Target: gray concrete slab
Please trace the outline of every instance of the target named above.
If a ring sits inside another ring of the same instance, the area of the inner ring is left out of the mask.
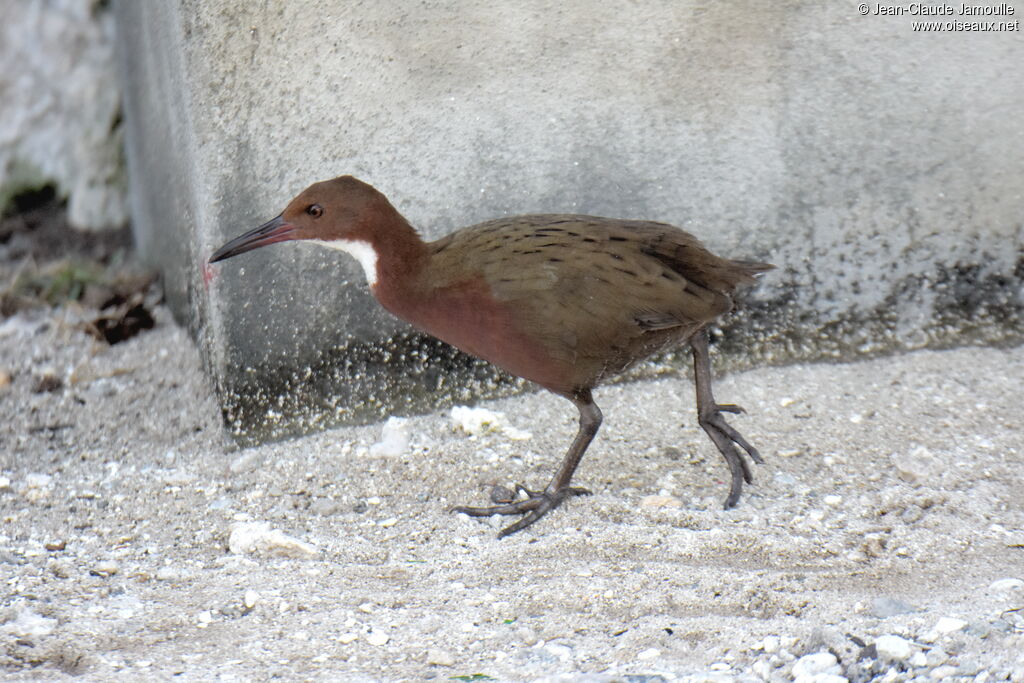
[[[1018,114],[1024,109],[1024,45],[1019,31],[915,30],[914,21],[965,17],[879,16],[845,3],[652,3],[630,7],[578,0],[552,8],[549,3],[352,4],[315,0],[265,4],[223,0],[117,4],[126,90],[133,214],[140,246],[164,270],[172,307],[201,341],[229,423],[254,438],[416,408],[512,386],[437,345],[425,342],[374,304],[355,261],[308,245],[281,245],[251,253],[206,283],[200,265],[221,242],[277,214],[293,195],[312,182],[349,172],[377,186],[428,238],[493,216],[555,210],[672,222],[701,236],[711,248],[731,256],[765,259],[780,265],[748,299],[745,313],[726,322],[723,356],[734,365],[878,353],[893,349],[1021,339],[1024,302],[1024,130]],[[988,20],[1018,22],[1016,14]]]

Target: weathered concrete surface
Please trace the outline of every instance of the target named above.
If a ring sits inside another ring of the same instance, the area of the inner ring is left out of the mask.
[[[0,210],[6,209],[12,196],[51,184],[68,202],[68,220],[73,226],[84,229],[100,229],[125,225],[127,212],[120,118],[120,90],[114,56],[114,16],[98,0],[0,0],[0,141]]]
[[[914,32],[911,17],[862,16],[846,3],[656,3],[630,7],[578,0],[552,10],[548,3],[343,4],[317,0],[283,3],[179,0],[170,3],[118,3],[127,85],[134,217],[140,243],[150,259],[164,267],[174,308],[201,338],[229,420],[242,432],[259,425],[285,430],[423,405],[427,398],[496,387],[476,366],[460,365],[479,381],[469,389],[423,357],[438,353],[373,304],[356,263],[307,245],[282,245],[218,266],[207,288],[198,266],[220,242],[277,214],[289,198],[313,181],[351,172],[381,189],[429,238],[486,218],[524,212],[563,211],[663,220],[690,229],[723,254],[769,260],[779,265],[729,326],[725,348],[736,363],[872,353],[896,348],[1021,339],[1024,302],[1024,124],[1024,46],[1019,32]]]

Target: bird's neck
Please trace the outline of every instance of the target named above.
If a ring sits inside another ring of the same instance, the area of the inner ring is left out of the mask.
[[[411,224],[396,210],[389,205],[365,215],[357,228],[351,232],[351,238],[330,240],[309,240],[319,245],[347,252],[361,264],[370,290],[385,308],[400,314],[397,308],[404,308],[421,294],[420,277],[429,259],[425,244]]]

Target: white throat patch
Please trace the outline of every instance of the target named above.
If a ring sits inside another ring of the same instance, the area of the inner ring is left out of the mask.
[[[309,242],[329,248],[343,251],[354,257],[362,265],[368,284],[371,288],[377,283],[377,271],[376,266],[378,258],[376,250],[367,242],[360,240],[348,240],[344,239],[332,240],[326,240],[310,239]]]

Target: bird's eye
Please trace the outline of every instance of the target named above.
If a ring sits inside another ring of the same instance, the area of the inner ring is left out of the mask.
[[[319,218],[323,213],[323,208],[318,204],[311,204],[306,210],[307,214],[315,218]]]

